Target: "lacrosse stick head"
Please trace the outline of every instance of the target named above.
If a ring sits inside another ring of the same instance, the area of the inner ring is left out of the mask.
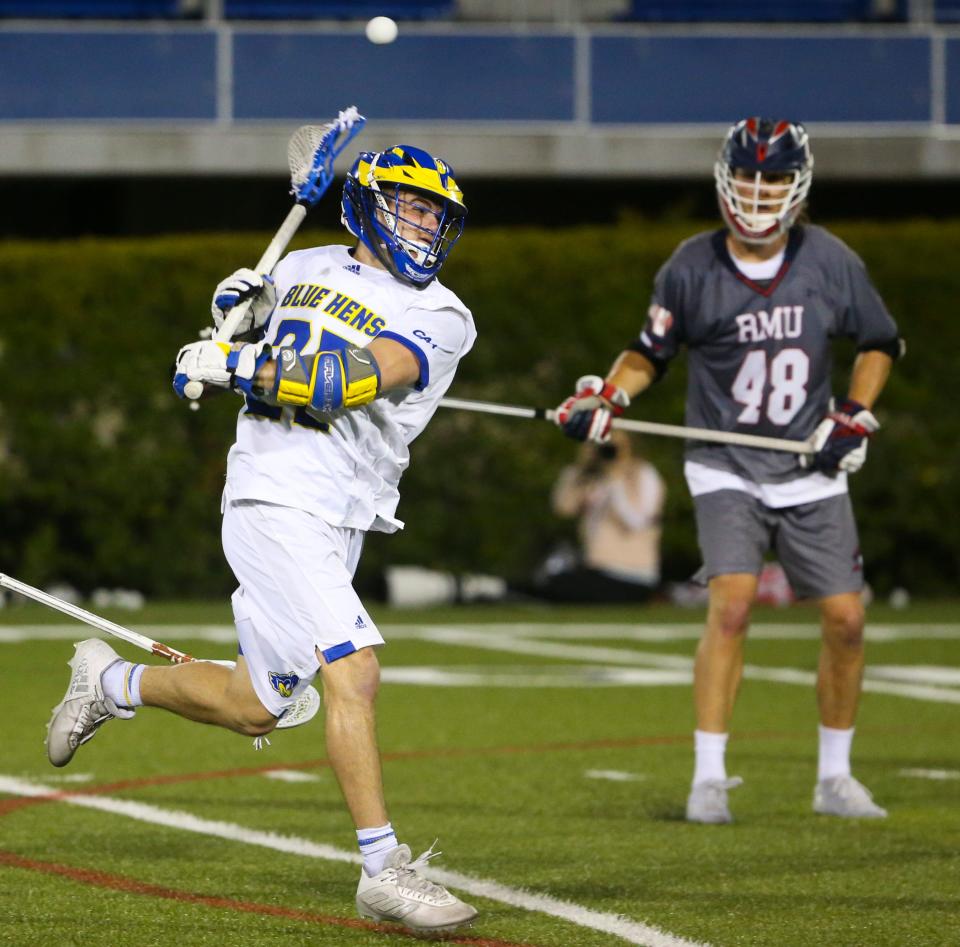
[[[327,190],[334,177],[333,165],[336,158],[346,146],[362,129],[367,120],[352,106],[340,112],[335,120],[322,126],[305,125],[295,131],[288,144],[288,161],[291,177],[291,192],[295,195],[297,202],[309,207],[314,205]]]
[[[462,191],[455,180],[453,169],[443,160],[413,146],[397,145],[381,153],[361,152],[347,176],[342,199],[342,222],[351,233],[365,244],[390,273],[402,281],[420,287],[428,285],[436,276],[462,233],[467,212]]]

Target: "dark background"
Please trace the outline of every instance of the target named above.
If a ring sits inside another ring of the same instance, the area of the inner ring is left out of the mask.
[[[88,235],[127,236],[243,230],[275,230],[287,204],[287,189],[282,179],[251,176],[217,178],[165,177],[64,177],[60,178],[0,177],[0,237],[59,239]],[[585,179],[503,179],[484,177],[463,180],[472,228],[494,226],[567,226],[581,224],[609,224],[632,219],[659,221],[702,220],[716,216],[716,197],[709,171],[699,180]],[[809,204],[815,220],[888,220],[919,217],[941,220],[960,217],[960,180],[907,180],[895,182],[866,182],[862,180],[815,180]],[[334,201],[326,200],[310,217],[318,225],[334,225],[337,213]],[[333,183],[331,193],[339,193],[341,180]]]

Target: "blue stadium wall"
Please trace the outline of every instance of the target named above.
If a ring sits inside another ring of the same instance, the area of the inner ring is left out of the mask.
[[[600,172],[620,173],[645,159],[652,174],[684,173],[686,144],[693,148],[689,169],[702,167],[702,145],[743,114],[769,113],[804,120],[815,134],[835,141],[836,155],[852,155],[863,173],[960,174],[953,138],[960,137],[960,28],[891,26],[653,27],[630,25],[546,29],[479,28],[456,24],[404,25],[399,40],[385,47],[367,43],[360,26],[309,24],[91,24],[0,21],[0,126],[8,146],[0,156],[0,174],[55,169],[51,142],[80,143],[69,149],[79,171],[139,171],[258,171],[276,167],[275,157],[264,158],[260,145],[269,128],[319,121],[354,102],[385,135],[407,127],[451,142],[476,173],[570,173],[592,156]],[[236,153],[214,155],[218,140]],[[113,138],[124,142],[128,150],[107,148]]]

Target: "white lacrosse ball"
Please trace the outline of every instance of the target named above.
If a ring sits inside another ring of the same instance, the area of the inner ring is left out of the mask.
[[[380,45],[392,43],[398,37],[398,26],[394,20],[385,16],[377,16],[368,21],[365,28],[365,33],[368,40],[372,43]]]

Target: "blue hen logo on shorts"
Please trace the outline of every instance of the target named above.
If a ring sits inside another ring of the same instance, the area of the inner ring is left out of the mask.
[[[301,679],[295,674],[291,673],[284,674],[276,672],[268,672],[268,676],[271,686],[283,697],[288,698],[292,696],[294,690]]]

